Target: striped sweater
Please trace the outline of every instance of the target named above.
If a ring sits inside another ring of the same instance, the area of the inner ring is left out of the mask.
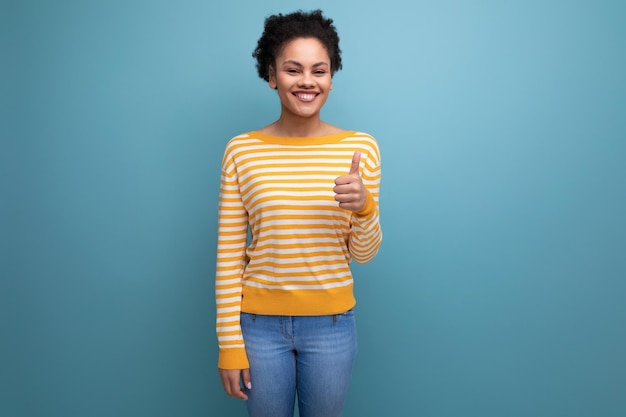
[[[228,141],[223,158],[219,202],[216,280],[217,333],[220,350],[218,367],[224,369],[244,369],[249,367],[239,321],[240,312],[273,315],[324,315],[345,312],[354,306],[353,279],[349,267],[352,258],[361,264],[370,261],[377,253],[382,238],[378,210],[380,175],[380,156],[377,142],[369,135],[353,131],[319,137],[279,137],[253,132],[238,136]],[[335,179],[349,172],[353,154],[357,150],[361,151],[360,174],[368,192],[365,205],[361,211],[355,213],[339,208],[333,189]]]

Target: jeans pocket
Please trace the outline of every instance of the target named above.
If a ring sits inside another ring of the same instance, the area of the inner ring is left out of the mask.
[[[355,314],[353,309],[351,309],[343,313],[333,315],[333,323],[336,325],[341,323],[344,325],[348,324],[349,325],[353,325],[356,321]]]
[[[256,320],[256,314],[241,312],[240,315],[240,324],[243,326],[247,324],[253,324]]]

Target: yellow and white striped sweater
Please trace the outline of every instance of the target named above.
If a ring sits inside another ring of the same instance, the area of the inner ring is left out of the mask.
[[[225,369],[243,369],[249,367],[239,321],[240,311],[257,314],[298,316],[336,314],[354,307],[353,280],[349,265],[351,258],[360,263],[369,262],[377,253],[382,238],[378,208],[379,187],[381,174],[379,148],[374,138],[364,133],[348,131],[321,137],[277,137],[255,132],[246,133],[230,140],[226,147],[223,160],[219,204],[216,279],[217,333],[220,350],[218,367]],[[333,189],[335,179],[349,172],[353,154],[357,150],[361,152],[360,173],[368,194],[364,209],[355,213],[338,208]],[[248,240],[248,226],[252,236]]]

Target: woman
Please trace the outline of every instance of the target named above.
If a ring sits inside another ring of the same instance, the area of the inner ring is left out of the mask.
[[[282,107],[279,119],[263,128],[237,136],[227,144],[223,160],[220,196],[216,280],[217,332],[220,349],[218,365],[221,380],[228,395],[246,400],[250,417],[292,417],[297,394],[300,417],[340,417],[344,405],[356,352],[353,281],[349,266],[351,259],[361,263],[369,262],[378,251],[382,237],[378,213],[378,198],[380,178],[380,158],[377,142],[368,134],[338,128],[321,120],[320,112],[332,88],[332,75],[342,67],[338,36],[332,21],[318,11],[269,16],[254,54],[259,75],[277,92]]]

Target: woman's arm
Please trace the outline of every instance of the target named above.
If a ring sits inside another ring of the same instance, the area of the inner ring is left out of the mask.
[[[245,266],[245,253],[247,238],[248,217],[240,193],[235,163],[227,147],[222,165],[218,217],[218,235],[215,288],[217,313],[216,324],[216,330],[219,346],[219,352],[218,369],[245,369],[249,367],[240,325],[240,319],[242,292],[242,278]]]
[[[353,157],[351,167],[348,174],[337,178],[334,190],[336,194],[335,199],[340,202],[340,207],[352,211],[348,248],[354,260],[360,263],[366,263],[374,258],[382,242],[382,231],[379,219],[378,199],[380,187],[381,172],[379,152],[376,142],[371,138],[372,142],[368,144],[372,147],[367,153],[362,170],[360,167],[361,151],[356,151]]]

